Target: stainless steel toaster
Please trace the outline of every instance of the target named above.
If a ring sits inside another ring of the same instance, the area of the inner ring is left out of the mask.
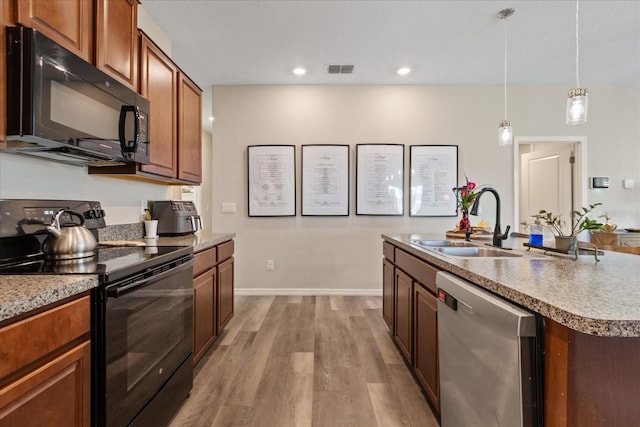
[[[191,234],[203,228],[201,216],[197,212],[195,204],[190,201],[176,201],[169,200],[165,201],[156,201],[152,202],[152,218],[158,220],[158,235],[182,235]]]

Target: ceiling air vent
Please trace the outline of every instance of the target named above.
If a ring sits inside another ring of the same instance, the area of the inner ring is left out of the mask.
[[[329,65],[327,69],[329,74],[349,74],[353,73],[354,65]]]

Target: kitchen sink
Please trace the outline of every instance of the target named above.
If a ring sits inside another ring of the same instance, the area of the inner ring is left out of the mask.
[[[465,241],[440,240],[413,240],[412,242],[418,245],[431,248],[436,247],[476,247],[477,245],[471,242]]]
[[[430,247],[429,249],[445,255],[460,257],[470,257],[474,258],[483,257],[522,257],[522,254],[506,250],[494,248],[473,246],[473,247],[452,247]]]

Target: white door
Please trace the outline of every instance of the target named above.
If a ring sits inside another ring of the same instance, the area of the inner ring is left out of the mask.
[[[520,221],[531,222],[531,215],[535,214],[542,209],[553,212],[555,214],[561,213],[567,224],[567,228],[571,227],[572,195],[572,175],[571,160],[574,150],[574,144],[562,143],[543,143],[541,144],[530,144],[531,151],[520,155],[520,199],[519,203]]]

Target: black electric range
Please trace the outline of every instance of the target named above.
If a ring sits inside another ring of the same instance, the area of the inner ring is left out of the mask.
[[[61,261],[47,260],[41,249],[48,234],[46,228],[60,209],[69,210],[79,214],[73,216],[98,238],[97,229],[105,227],[104,213],[99,202],[48,200],[0,200],[0,275],[47,274],[97,274],[100,284],[91,290],[92,426],[105,427],[167,425],[191,390],[193,377],[192,353],[193,343],[193,255],[191,246],[99,246],[93,256]]]
[[[47,260],[41,250],[43,242],[48,234],[45,227],[51,223],[54,214],[60,209],[68,209],[78,213],[83,217],[84,225],[97,238],[97,229],[105,227],[105,213],[98,201],[41,200],[1,199],[0,204],[0,275],[45,274],[99,274],[100,283],[106,283],[162,265],[191,254],[191,247],[173,246],[123,247],[99,246],[94,256],[65,260]]]

